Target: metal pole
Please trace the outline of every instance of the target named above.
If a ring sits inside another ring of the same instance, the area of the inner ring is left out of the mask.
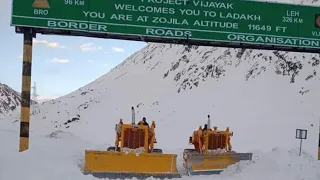
[[[320,118],[319,116],[318,129],[318,160],[320,160]]]
[[[300,139],[300,147],[299,156],[301,156],[301,151],[302,143],[302,139]]]
[[[22,81],[21,96],[21,103],[20,120],[21,118],[20,125],[20,137],[19,148],[19,152],[23,152],[29,148],[29,133],[30,111],[30,100],[31,82],[31,78],[32,56],[32,49],[33,33],[31,28],[24,28],[23,57]]]

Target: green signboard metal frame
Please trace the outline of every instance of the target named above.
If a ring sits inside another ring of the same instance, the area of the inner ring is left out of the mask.
[[[232,0],[112,0],[13,0],[11,25],[17,27],[15,32],[23,32],[20,27],[28,27],[35,28],[36,33],[94,37],[131,40],[156,42],[229,47],[242,47],[264,49],[273,49],[312,52],[319,52],[320,46],[320,7],[256,1]]]

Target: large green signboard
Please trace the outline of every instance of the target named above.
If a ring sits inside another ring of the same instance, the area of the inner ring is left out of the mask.
[[[78,31],[124,35],[152,37],[160,37],[172,39],[187,39],[201,41],[207,41],[241,43],[267,45],[314,48],[320,48],[320,7],[305,6],[297,5],[238,0],[13,0],[12,21],[12,26],[19,26],[52,29],[74,30]]]

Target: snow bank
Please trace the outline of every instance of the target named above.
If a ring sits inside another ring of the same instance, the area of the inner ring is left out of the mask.
[[[96,148],[96,146],[77,137],[70,133],[58,132],[51,133],[46,136],[40,135],[33,135],[30,140],[30,148],[27,152],[18,153],[18,133],[13,131],[4,130],[0,130],[0,141],[3,145],[0,150],[0,180],[22,180],[20,179],[30,180],[99,180],[90,175],[83,175],[81,172],[83,165],[84,150]],[[200,180],[205,179],[226,180],[316,180],[320,180],[320,163],[311,156],[303,152],[299,158],[297,150],[288,151],[274,148],[272,152],[264,153],[258,151],[254,152],[253,161],[243,162],[235,164],[226,169],[222,174],[209,176],[195,176],[191,177],[183,176],[183,179],[193,179]],[[182,153],[176,150],[178,154]],[[182,162],[177,163],[182,164]]]
[[[17,132],[0,130],[0,140],[1,144],[0,155],[0,180],[17,180],[21,179],[30,180],[46,180],[69,179],[67,180],[75,179],[79,180],[92,178],[84,176],[79,172],[83,162],[84,149],[89,148],[94,148],[94,145],[75,137],[71,134],[67,133],[58,133],[60,138],[53,138],[46,136],[32,135],[30,139],[30,149],[24,152],[18,153],[19,141],[19,135]]]
[[[275,148],[271,152],[263,153],[258,151],[254,152],[253,161],[240,163],[231,166],[220,175],[224,177],[229,177],[230,179],[243,180],[253,179],[258,180],[297,180],[320,180],[320,162],[318,161],[308,154],[304,152],[299,157],[299,149],[287,150]]]
[[[127,153],[125,154],[132,153],[133,153],[137,155],[137,156],[141,153],[145,152],[145,151],[144,147],[140,147],[140,148],[133,149],[127,148],[123,148],[122,151],[123,152]]]

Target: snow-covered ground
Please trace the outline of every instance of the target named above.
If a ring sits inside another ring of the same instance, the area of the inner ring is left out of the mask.
[[[30,150],[20,153],[18,151],[18,132],[0,129],[0,142],[6,146],[1,146],[0,155],[0,180],[18,180],[22,179],[29,180],[84,180],[98,180],[90,175],[83,175],[82,173],[84,154],[84,149],[103,149],[103,147],[95,145],[76,136],[70,133],[64,132],[57,132],[45,135],[33,134],[31,138]],[[272,151],[265,153],[258,151],[254,151],[253,162],[244,162],[232,165],[219,175],[205,176],[196,176],[190,177],[183,175],[181,179],[191,179],[204,180],[208,179],[225,180],[303,180],[320,180],[320,162],[316,160],[308,154],[304,152],[299,157],[297,148],[292,150],[274,148]],[[180,157],[178,163],[179,171],[183,174],[181,167],[182,162]],[[181,151],[175,149],[175,152],[181,155]]]

